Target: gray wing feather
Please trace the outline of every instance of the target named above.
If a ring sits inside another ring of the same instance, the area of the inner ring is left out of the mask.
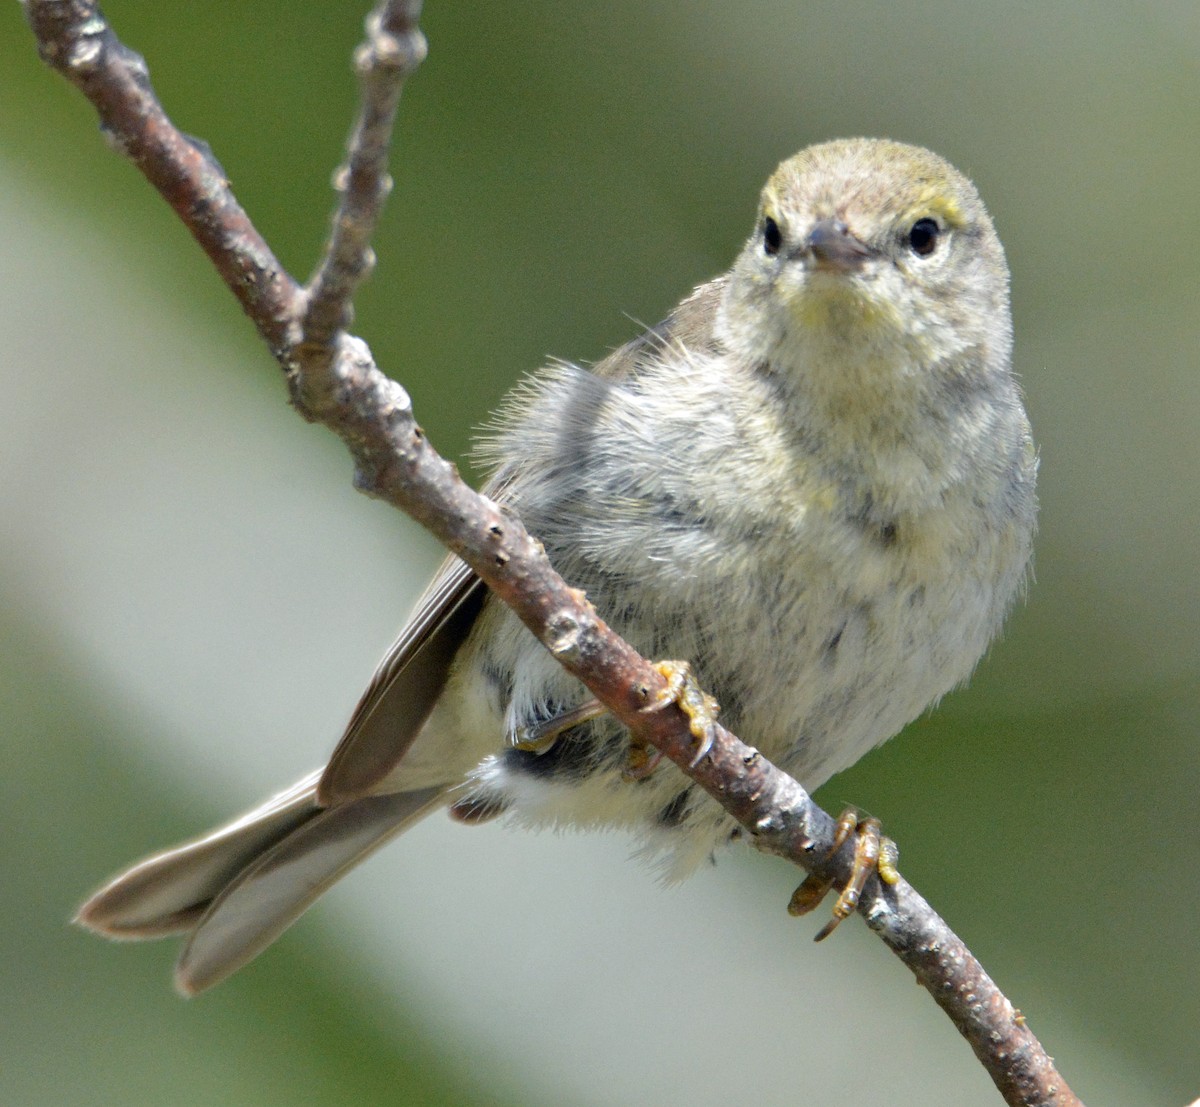
[[[401,760],[416,737],[445,686],[453,658],[468,635],[487,592],[482,582],[459,558],[451,557],[445,562],[422,597],[414,613],[386,655],[364,693],[318,784],[317,795],[321,806],[333,806],[368,794]]]

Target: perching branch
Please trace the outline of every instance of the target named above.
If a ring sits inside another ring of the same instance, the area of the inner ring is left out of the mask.
[[[337,180],[341,194],[327,251],[309,285],[303,288],[284,270],[234,197],[222,170],[206,146],[175,129],[152,92],[144,61],[121,44],[95,5],[85,0],[24,0],[42,58],[81,90],[98,112],[104,131],[167,200],[200,244],[285,371],[293,403],[304,417],[327,426],[342,438],[354,458],[356,487],[409,513],[469,565],[545,645],[635,736],[670,758],[739,821],[760,848],[789,859],[821,879],[844,884],[854,851],[848,842],[830,858],[835,824],[795,781],[717,724],[709,752],[694,765],[696,741],[681,710],[645,711],[665,686],[659,671],[606,626],[582,593],[569,587],[554,571],[540,546],[516,519],[470,489],[426,441],[405,390],[378,370],[365,343],[342,329],[350,323],[352,294],[374,264],[369,240],[390,185],[386,165],[394,118],[404,82],[425,57],[417,0],[381,2],[368,19],[366,40],[354,56],[362,84],[362,108]],[[872,876],[858,908],[868,924],[896,952],[965,1036],[1009,1105],[1068,1107],[1079,1104],[1026,1024],[963,944],[905,880],[888,887]]]

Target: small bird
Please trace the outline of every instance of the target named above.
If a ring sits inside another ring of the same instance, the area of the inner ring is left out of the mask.
[[[884,140],[850,139],[814,145],[781,164],[764,187],[753,231],[729,273],[695,289],[666,319],[592,368],[553,364],[512,392],[481,452],[494,471],[489,488],[542,541],[555,568],[644,656],[687,659],[696,683],[720,702],[722,722],[811,790],[859,759],[968,677],[1024,585],[1035,523],[1036,450],[1012,368],[1008,272],[1002,247],[973,184],[927,150]],[[629,829],[670,879],[682,878],[737,834],[737,825],[714,800],[630,738],[460,561],[445,561],[365,692],[328,764],[248,814],[203,836],[150,857],[114,878],[81,906],[78,922],[112,938],[186,937],[175,980],[186,995],[214,985],[262,951],[339,877],[392,837],[439,808],[466,822],[504,815],[519,825]]]

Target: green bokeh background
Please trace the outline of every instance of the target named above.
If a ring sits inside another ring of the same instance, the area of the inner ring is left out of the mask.
[[[810,948],[810,926],[781,917],[792,876],[781,865],[734,852],[683,889],[661,890],[618,842],[425,825],[351,880],[256,964],[212,995],[185,1005],[169,991],[169,946],[109,947],[65,927],[79,896],[122,862],[231,813],[319,762],[438,551],[402,519],[352,493],[341,447],[288,412],[278,375],[207,263],[136,174],[106,149],[81,98],[38,63],[17,4],[0,13],[0,374],[6,401],[0,412],[0,732],[4,741],[0,1101],[13,1104],[686,1103],[851,1101],[950,1105],[997,1102],[956,1034],[859,927]],[[435,445],[455,457],[512,381],[550,355],[595,360],[729,262],[748,229],[759,184],[777,161],[814,140],[877,133],[934,147],[974,177],[993,212],[1013,268],[1018,360],[1043,458],[1036,586],[970,687],[822,791],[827,807],[852,802],[882,816],[903,849],[903,870],[977,950],[1089,1104],[1180,1105],[1200,1096],[1200,886],[1193,839],[1200,781],[1197,546],[1200,489],[1200,10],[1192,3],[829,3],[429,2],[424,22],[432,54],[405,94],[393,196],[355,323],[383,366],[404,382]],[[105,8],[126,41],[147,56],[158,92],[179,126],[211,143],[249,212],[293,272],[309,270],[326,229],[330,178],[355,100],[347,63],[365,8],[345,1],[163,6],[131,0]]]

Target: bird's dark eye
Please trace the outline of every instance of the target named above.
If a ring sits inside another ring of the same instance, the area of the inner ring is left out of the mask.
[[[940,229],[936,221],[930,218],[922,218],[915,222],[909,232],[908,239],[909,245],[915,254],[922,257],[927,257],[933,254],[937,247],[940,233]]]
[[[781,248],[783,238],[782,233],[776,221],[768,215],[764,218],[762,231],[764,252],[769,256],[775,256]]]

